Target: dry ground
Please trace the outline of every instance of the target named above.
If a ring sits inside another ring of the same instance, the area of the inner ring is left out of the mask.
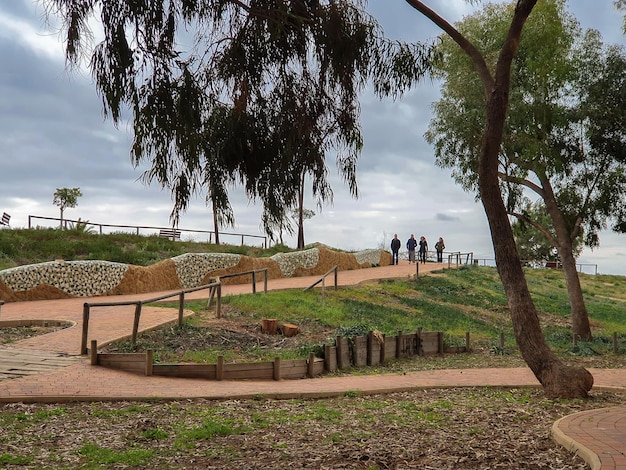
[[[540,390],[476,389],[425,390],[376,396],[360,396],[356,393],[333,399],[276,401],[263,399],[225,402],[193,401],[121,403],[85,403],[54,405],[7,404],[0,407],[0,467],[10,469],[138,468],[149,469],[283,469],[290,468],[323,469],[579,469],[589,468],[580,459],[554,443],[548,436],[552,423],[561,416],[592,407],[604,407],[623,402],[621,397],[601,393],[587,401],[552,401],[544,399]]]
[[[548,436],[554,420],[580,410],[624,404],[624,396],[596,393],[591,400],[546,400],[540,390],[529,389],[517,390],[477,388],[468,389],[425,390],[376,396],[360,396],[356,392],[334,399],[274,401],[259,396],[257,400],[213,402],[203,400],[170,402],[38,404],[8,404],[0,406],[0,468],[15,469],[135,468],[154,469],[282,469],[286,468],[337,469],[588,469],[583,461],[557,445]],[[231,347],[244,344],[270,348],[297,347],[303,342],[328,339],[328,331],[308,325],[305,333],[294,338],[272,337],[261,334],[256,323],[232,314],[229,320],[203,319],[200,324],[220,333],[199,335],[196,329],[190,329],[191,336],[168,340],[171,348],[181,351],[211,343]],[[8,340],[6,332],[0,332],[0,342],[43,333],[45,329],[12,329]],[[481,362],[498,359],[505,365],[519,364],[519,358],[484,354],[472,354]],[[445,358],[430,358],[413,367],[445,367]],[[142,340],[163,341],[162,332],[156,331],[143,336]],[[412,367],[406,362],[398,367]]]

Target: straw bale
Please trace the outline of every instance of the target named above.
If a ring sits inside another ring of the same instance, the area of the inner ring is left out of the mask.
[[[0,300],[4,300],[5,302],[9,302],[14,301],[13,298],[13,292],[4,282],[0,281]]]
[[[117,287],[106,293],[106,295],[116,295],[154,292],[181,289],[181,284],[177,275],[174,261],[168,259],[146,267],[133,265],[129,265],[120,283]]]
[[[381,250],[380,262],[379,265],[382,266],[391,265],[392,259],[392,255],[389,251]]]
[[[206,274],[202,281],[202,284],[209,284],[213,278],[236,273],[268,268],[268,279],[274,279],[283,277],[282,273],[277,263],[270,258],[253,258],[248,256],[242,255],[238,263],[232,267],[213,270]],[[222,284],[226,285],[233,284],[240,284],[253,282],[250,274],[241,276],[231,277],[221,279]],[[257,280],[261,279],[257,276]]]
[[[0,290],[3,300],[15,302],[41,300],[58,299],[62,299],[75,297],[55,287],[45,284],[41,284],[31,289],[15,292],[5,286],[5,287],[10,294],[8,294],[8,299],[4,297],[4,290],[0,282]]]

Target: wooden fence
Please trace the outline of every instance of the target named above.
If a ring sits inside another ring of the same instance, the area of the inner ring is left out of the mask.
[[[216,296],[216,314],[217,318],[221,318],[221,282],[219,276],[215,281],[209,284],[193,288],[189,288],[147,299],[111,302],[87,302],[83,304],[82,332],[80,350],[81,355],[88,354],[87,342],[88,342],[89,323],[91,314],[91,309],[95,307],[110,307],[135,305],[135,311],[132,328],[131,339],[134,344],[136,341],[143,305],[171,298],[178,297],[178,326],[182,326],[183,322],[184,310],[185,294],[201,290],[209,289],[209,297],[208,304],[209,308]],[[264,293],[267,293],[268,268],[261,268],[263,269],[253,270],[221,276],[221,278],[250,275],[252,275],[252,291],[256,294],[257,273],[264,273]]]
[[[225,363],[221,355],[216,364],[154,364],[153,351],[149,350],[144,353],[97,353],[97,341],[91,341],[90,354],[90,364],[152,376],[162,376],[184,378],[203,378],[209,380],[268,380],[295,379],[317,376],[345,368],[380,365],[391,359],[440,354],[444,353],[443,332],[423,332],[419,329],[414,333],[402,333],[392,336],[386,336],[374,331],[365,336],[357,336],[349,338],[338,336],[335,345],[325,345],[324,350],[324,358],[318,358],[311,353],[308,359],[286,360],[276,357],[274,361],[247,363]],[[456,347],[444,352],[460,353],[469,350],[464,347]]]

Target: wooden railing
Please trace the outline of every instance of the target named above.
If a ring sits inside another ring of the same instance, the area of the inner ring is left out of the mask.
[[[178,308],[178,325],[182,326],[183,322],[185,294],[210,288],[208,306],[210,307],[215,296],[217,296],[216,305],[216,314],[217,318],[221,318],[221,288],[222,284],[219,277],[211,283],[193,288],[189,288],[143,300],[138,300],[103,302],[87,302],[83,304],[83,319],[80,352],[81,355],[87,354],[88,350],[87,346],[89,330],[89,322],[92,308],[97,307],[110,307],[135,305],[135,311],[131,337],[131,342],[135,343],[137,338],[140,319],[143,305],[175,297],[179,297]],[[221,278],[252,275],[252,287],[253,293],[256,293],[256,273],[264,272],[264,293],[267,293],[267,286],[268,268],[224,275]]]
[[[57,221],[59,226],[67,229],[69,224],[81,225],[87,228],[92,227],[98,227],[99,234],[103,234],[103,227],[112,228],[133,229],[138,236],[141,230],[159,231],[164,230],[172,230],[172,227],[144,226],[103,224],[91,222],[87,220],[74,220],[28,215],[28,229],[33,227],[32,223],[34,219]],[[222,236],[233,237],[231,236],[241,237],[241,245],[244,245],[245,238],[256,238],[261,239],[263,248],[267,249],[267,236],[236,233],[220,232],[219,235]],[[208,234],[208,243],[213,243],[212,241],[215,231],[194,229],[184,229],[176,227],[176,231],[183,233],[197,233]]]
[[[217,317],[221,318],[221,283],[218,281],[213,283],[193,288],[186,289],[171,293],[143,300],[136,300],[112,302],[85,302],[83,305],[83,319],[80,352],[83,355],[88,353],[87,344],[91,309],[95,307],[111,307],[135,305],[135,311],[131,337],[134,344],[137,338],[139,324],[143,305],[175,297],[179,297],[178,325],[182,326],[183,322],[184,306],[184,294],[210,288],[209,305],[217,290],[217,301],[216,305]]]
[[[332,273],[334,273],[334,290],[337,290],[338,286],[338,266],[336,265],[324,274],[316,281],[312,284],[304,289],[302,290],[306,291],[313,288],[320,283],[322,283],[322,297],[326,296],[325,295],[325,278]]]

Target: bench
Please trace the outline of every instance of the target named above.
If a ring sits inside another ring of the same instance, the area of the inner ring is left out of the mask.
[[[11,216],[5,212],[4,212],[0,221],[0,225],[4,225],[9,226],[9,224]]]
[[[181,232],[180,230],[172,229],[161,229],[159,233],[159,237],[166,238],[168,238],[172,240],[180,240],[181,236]]]

